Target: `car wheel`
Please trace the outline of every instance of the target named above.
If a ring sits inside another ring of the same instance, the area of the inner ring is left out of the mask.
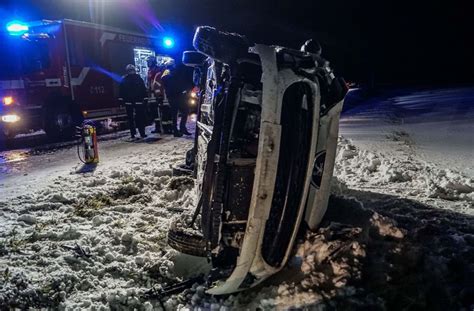
[[[202,26],[197,28],[193,41],[193,45],[195,49],[205,55],[215,59],[221,62],[229,64],[239,58],[248,54],[249,43],[245,37],[237,34],[222,32],[208,26]]]
[[[168,232],[168,244],[174,249],[186,254],[201,257],[207,257],[206,243],[202,235],[194,231],[187,230],[187,228],[179,227],[176,223],[172,223],[172,224]]]

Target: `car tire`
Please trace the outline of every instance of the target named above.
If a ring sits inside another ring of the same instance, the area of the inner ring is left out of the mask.
[[[243,57],[248,54],[249,43],[245,37],[238,34],[228,33],[219,31],[212,27],[206,26],[201,26],[197,28],[193,41],[193,45],[196,50],[207,56],[227,64],[231,63],[237,59]]]
[[[184,51],[183,54],[182,59],[182,63],[186,66],[193,67],[197,67],[203,65],[207,58],[207,56],[199,52],[195,51]]]
[[[78,106],[70,99],[61,97],[49,102],[43,109],[44,129],[48,137],[52,140],[68,139],[74,137],[76,130],[76,126],[78,126],[82,123],[83,119]]]
[[[173,222],[168,232],[168,245],[172,247],[172,248],[185,254],[201,257],[207,257],[206,243],[202,235],[198,234],[198,233],[186,231],[185,228],[179,227],[175,225],[177,224]]]

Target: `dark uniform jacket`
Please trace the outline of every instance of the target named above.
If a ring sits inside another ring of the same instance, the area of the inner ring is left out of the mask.
[[[183,89],[178,78],[178,77],[174,71],[170,71],[168,68],[163,74],[162,77],[163,84],[165,89],[166,95],[169,98],[179,98],[182,93]]]
[[[122,80],[119,87],[120,94],[120,98],[122,99],[124,103],[130,103],[143,102],[147,95],[147,91],[143,79],[137,74],[127,74]]]

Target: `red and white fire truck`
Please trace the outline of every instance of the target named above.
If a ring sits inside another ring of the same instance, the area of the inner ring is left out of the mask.
[[[130,32],[107,26],[69,20],[41,21],[7,27],[10,32],[1,33],[0,64],[0,136],[12,137],[19,133],[42,129],[50,136],[54,138],[71,135],[74,131],[75,126],[81,123],[83,119],[103,120],[122,117],[126,114],[118,101],[118,86],[127,64],[134,64],[146,83],[147,71],[146,59],[153,54],[159,59],[168,57],[166,47],[170,47],[170,39],[165,39],[165,45],[160,44],[164,38],[148,36],[144,34]]]

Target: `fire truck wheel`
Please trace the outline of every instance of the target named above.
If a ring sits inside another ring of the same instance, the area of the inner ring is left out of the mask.
[[[245,37],[238,34],[228,33],[219,31],[214,28],[207,26],[202,26],[197,28],[193,41],[193,45],[196,50],[223,63],[230,63],[235,60],[248,54],[248,49],[250,44]]]
[[[44,129],[48,137],[53,140],[72,138],[75,133],[75,127],[81,124],[82,117],[80,114],[79,108],[70,99],[60,98],[49,103],[43,108],[44,118]]]
[[[15,135],[13,132],[9,132],[4,130],[0,128],[0,146],[9,148],[12,147],[13,143],[13,138],[14,140]]]
[[[201,66],[207,58],[207,56],[199,52],[195,51],[184,51],[183,54],[182,58],[182,62],[185,66],[194,67]]]
[[[195,232],[190,232],[186,230],[186,228],[179,227],[173,222],[168,232],[168,244],[173,248],[183,253],[190,255],[201,257],[207,257],[206,246],[205,239],[204,241],[203,236]]]

